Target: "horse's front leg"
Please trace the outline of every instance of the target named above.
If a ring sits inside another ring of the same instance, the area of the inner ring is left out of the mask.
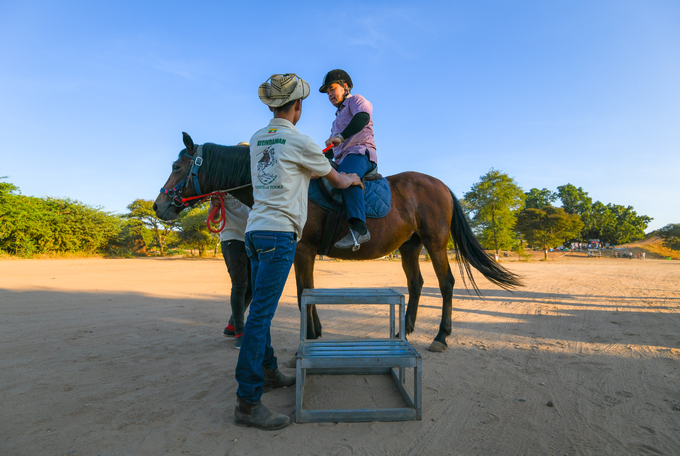
[[[414,331],[418,308],[419,300],[424,282],[420,269],[419,262],[419,257],[422,246],[420,239],[415,233],[410,239],[399,248],[402,261],[402,267],[406,276],[409,296],[406,314],[405,316],[406,334],[410,334]]]
[[[314,289],[314,279],[313,274],[314,270],[315,254],[306,245],[298,244],[296,251],[294,263],[296,277],[296,281],[298,302],[298,307],[301,308],[302,291],[306,288]],[[307,307],[307,339],[316,339],[322,336],[322,326],[315,306],[312,305]]]

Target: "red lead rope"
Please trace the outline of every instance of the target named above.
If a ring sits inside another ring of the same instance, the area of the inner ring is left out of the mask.
[[[215,205],[209,214],[207,220],[207,226],[210,232],[215,233],[220,233],[224,228],[226,221],[226,212],[224,204],[224,199],[223,194],[218,192],[219,205]],[[212,225],[218,225],[218,228],[214,229]]]
[[[182,198],[182,202],[190,201],[198,199],[206,200],[210,197],[217,196],[219,200],[219,205],[214,205],[213,209],[210,212],[206,221],[209,231],[213,233],[217,233],[221,232],[225,225],[226,221],[226,212],[224,204],[224,195],[227,191],[216,191],[209,193],[186,198]],[[218,228],[213,228],[213,225],[218,225]]]

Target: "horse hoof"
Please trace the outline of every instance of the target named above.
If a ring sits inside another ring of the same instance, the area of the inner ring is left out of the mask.
[[[427,347],[427,350],[433,352],[444,352],[447,348],[448,347],[444,344],[435,340],[431,343],[429,347]]]

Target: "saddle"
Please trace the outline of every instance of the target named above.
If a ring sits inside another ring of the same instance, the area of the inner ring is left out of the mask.
[[[317,205],[328,211],[322,234],[322,239],[318,254],[327,255],[336,236],[336,232],[341,216],[345,215],[345,209],[341,190],[333,188],[327,180],[323,178],[310,180],[309,193],[309,199]],[[365,209],[367,218],[382,218],[389,213],[391,206],[391,191],[387,179],[378,173],[376,167],[362,178],[364,189]],[[337,170],[337,164],[331,162],[332,167]]]

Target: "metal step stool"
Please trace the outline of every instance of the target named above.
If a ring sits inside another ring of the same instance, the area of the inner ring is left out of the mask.
[[[421,357],[405,338],[405,301],[403,295],[392,289],[305,289],[302,294],[301,307],[301,340],[297,354],[296,373],[296,422],[342,422],[422,420],[422,362]],[[320,375],[364,375],[387,374],[392,376],[408,406],[403,408],[371,409],[302,410],[306,376],[315,374]],[[307,305],[338,304],[344,305],[359,304],[390,304],[390,332],[388,338],[320,341],[306,339]],[[405,368],[413,368],[414,375],[413,396],[405,389],[406,375]],[[395,305],[399,305],[399,337],[395,336]]]

